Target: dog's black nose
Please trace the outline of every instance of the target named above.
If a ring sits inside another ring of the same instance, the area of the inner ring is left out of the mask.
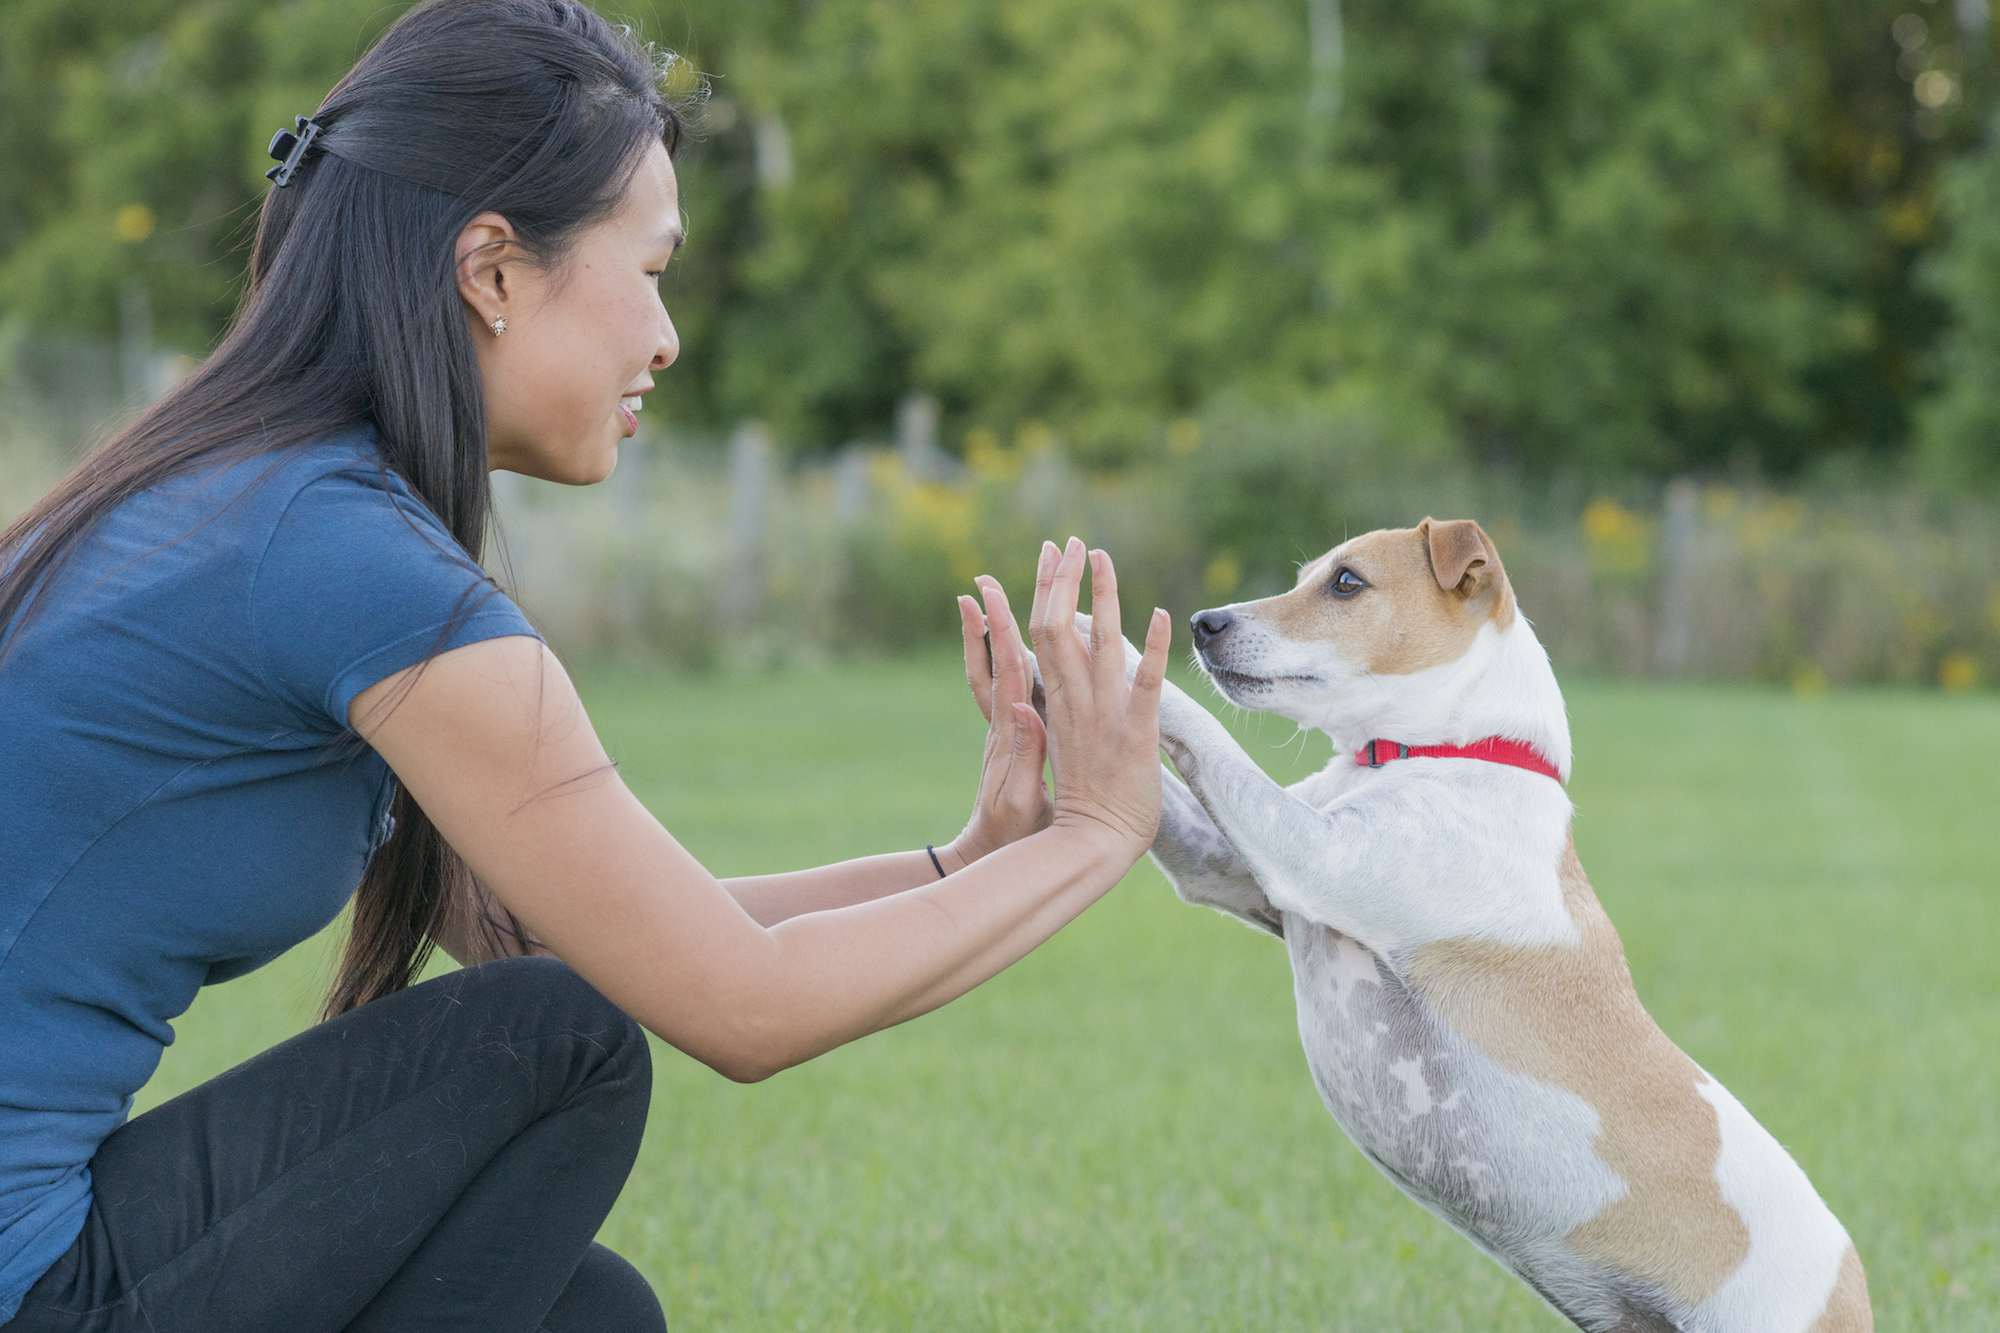
[[[1226,610],[1208,610],[1196,613],[1191,619],[1191,627],[1195,645],[1198,650],[1206,647],[1209,642],[1223,633],[1235,623],[1236,617]]]

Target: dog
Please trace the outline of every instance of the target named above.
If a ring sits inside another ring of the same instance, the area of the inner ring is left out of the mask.
[[[1873,1328],[1865,1275],[1853,1242],[1792,1158],[1734,1097],[1663,1034],[1637,998],[1621,944],[1576,856],[1568,793],[1572,747],[1561,692],[1488,534],[1475,521],[1426,518],[1414,527],[1363,533],[1302,567],[1290,592],[1199,612],[1190,619],[1199,666],[1226,699],[1327,733],[1336,753],[1323,771],[1283,788],[1254,764],[1213,715],[1169,681],[1159,711],[1164,770],[1162,818],[1151,854],[1183,901],[1216,909],[1281,938],[1290,954],[1301,1040],[1317,1090],[1341,1128],[1384,1175],[1524,1282],[1575,1326],[1598,1333],[1852,1333]]]

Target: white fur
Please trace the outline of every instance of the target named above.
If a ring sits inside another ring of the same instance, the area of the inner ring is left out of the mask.
[[[1697,1089],[1716,1108],[1722,1143],[1715,1171],[1724,1199],[1742,1215],[1750,1233],[1751,1255],[1706,1305],[1714,1329],[1805,1330],[1816,1319],[1834,1282],[1849,1237],[1829,1210],[1796,1207],[1798,1198],[1817,1197],[1802,1170],[1724,1086],[1713,1080]]]

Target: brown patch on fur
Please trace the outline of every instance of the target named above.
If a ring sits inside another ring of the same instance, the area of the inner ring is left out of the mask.
[[[1570,837],[1558,866],[1565,906],[1582,937],[1579,945],[1523,948],[1470,939],[1447,940],[1419,948],[1409,962],[1410,981],[1442,1018],[1509,1070],[1569,1089],[1596,1109],[1600,1123],[1593,1149],[1627,1184],[1628,1194],[1573,1230],[1567,1238],[1579,1255],[1658,1286],[1693,1305],[1711,1295],[1748,1254],[1749,1234],[1741,1216],[1723,1199],[1715,1174],[1721,1138],[1716,1110],[1696,1090],[1706,1077],[1660,1030],[1637,999],[1621,944],[1584,874]]]
[[[1854,1245],[1850,1242],[1843,1256],[1836,1280],[1824,1308],[1808,1333],[1873,1333],[1872,1310],[1863,1268]]]
[[[1463,657],[1482,624],[1490,622],[1503,631],[1512,625],[1517,604],[1496,549],[1478,524],[1470,520],[1443,522],[1427,517],[1415,528],[1380,530],[1361,535],[1305,567],[1293,591],[1252,604],[1252,614],[1295,642],[1330,641],[1346,659],[1362,662],[1375,674],[1408,674]],[[1327,585],[1345,563],[1372,586],[1349,599],[1331,594]],[[1438,573],[1437,560],[1445,562],[1446,572]]]

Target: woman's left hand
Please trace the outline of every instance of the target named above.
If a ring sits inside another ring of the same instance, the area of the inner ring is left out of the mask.
[[[946,847],[937,850],[950,873],[989,853],[1050,825],[1054,814],[1043,778],[1047,739],[1043,722],[1028,702],[1032,685],[1027,649],[998,581],[983,575],[975,580],[984,600],[984,611],[971,596],[959,597],[968,685],[989,726],[975,807],[963,831]]]

